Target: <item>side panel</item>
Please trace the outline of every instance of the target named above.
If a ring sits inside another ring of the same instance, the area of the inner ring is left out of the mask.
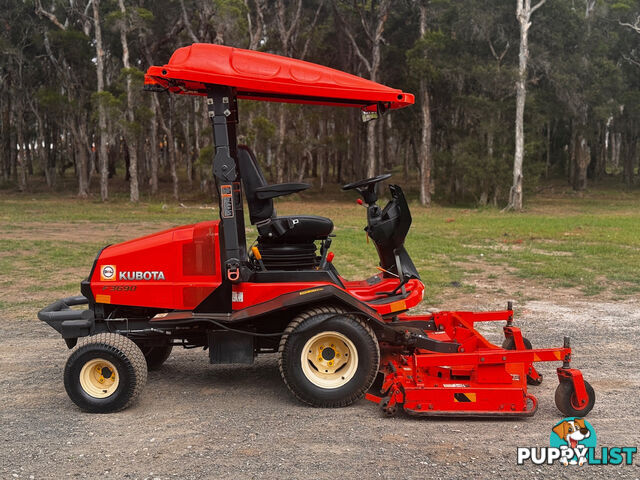
[[[209,221],[175,228],[105,248],[99,257],[91,279],[91,290],[97,303],[172,309],[192,309],[221,284],[220,263],[218,243],[218,221]]]
[[[232,300],[233,312],[269,301],[287,293],[303,290],[302,294],[312,293],[325,287],[335,287],[335,292],[344,292],[358,301],[363,303],[381,315],[387,315],[406,310],[413,307],[421,302],[423,298],[424,285],[418,280],[412,278],[406,285],[408,294],[404,296],[399,300],[395,297],[376,296],[374,292],[391,291],[398,285],[398,281],[394,279],[382,281],[372,286],[364,286],[357,282],[347,283],[345,290],[328,282],[296,282],[260,283],[243,282],[232,286]]]
[[[248,307],[266,302],[291,292],[297,292],[301,290],[312,292],[316,289],[333,285],[323,282],[292,282],[270,283],[258,283],[244,282],[232,285],[232,303],[233,311],[241,310]]]

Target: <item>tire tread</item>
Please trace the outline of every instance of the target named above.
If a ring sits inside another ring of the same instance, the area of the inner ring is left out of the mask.
[[[336,408],[345,407],[362,398],[375,379],[377,374],[377,370],[370,374],[365,386],[340,401],[325,401],[320,404],[312,402],[297,390],[296,386],[287,381],[286,369],[287,357],[287,352],[285,346],[290,335],[306,321],[315,316],[323,314],[342,314],[360,325],[366,332],[375,349],[376,357],[373,364],[379,364],[380,357],[379,346],[375,333],[371,327],[364,321],[360,318],[347,314],[345,309],[341,307],[333,305],[318,306],[303,312],[292,319],[285,330],[280,340],[278,352],[278,367],[282,378],[289,391],[300,401],[304,403],[315,407]]]
[[[104,345],[114,355],[130,365],[133,371],[134,380],[131,385],[128,400],[122,405],[114,409],[104,410],[111,412],[123,410],[130,406],[137,398],[147,382],[147,362],[140,348],[131,340],[123,335],[112,333],[100,333],[95,335],[82,338],[72,352],[67,363],[67,369],[76,356],[80,355],[92,345]],[[89,411],[102,411],[97,409],[89,409]]]

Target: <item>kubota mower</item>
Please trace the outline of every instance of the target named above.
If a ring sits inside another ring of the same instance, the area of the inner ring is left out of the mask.
[[[268,184],[250,147],[237,145],[238,99],[358,107],[368,118],[413,104],[414,96],[340,71],[285,57],[215,45],[196,44],[176,50],[167,65],[150,67],[144,80],[147,91],[205,96],[215,143],[213,170],[219,197],[220,220],[182,226],[101,249],[86,280],[81,282],[81,296],[62,299],[39,311],[39,317],[59,332],[72,350],[64,371],[64,385],[70,397],[83,411],[112,412],[131,404],[147,380],[147,370],[160,367],[175,346],[208,348],[210,363],[252,363],[259,353],[277,353],[280,372],[290,392],[303,402],[316,407],[342,407],[364,397],[378,403],[385,414],[392,415],[399,409],[417,415],[531,416],[537,409],[537,399],[528,392],[528,384],[538,385],[542,380],[533,363],[548,361],[560,362],[555,402],[565,416],[584,416],[592,409],[596,395],[579,370],[571,368],[571,350],[566,337],[562,348],[533,349],[514,324],[511,304],[506,310],[480,313],[450,311],[411,316],[406,313],[422,301],[424,285],[403,243],[413,220],[401,187],[389,184],[390,201],[383,207],[378,206],[377,183],[390,178],[389,174],[357,181],[342,188],[359,193],[367,211],[366,233],[376,246],[379,258],[378,273],[358,282],[343,279],[332,263],[333,222],[328,218],[307,215],[277,216],[273,199],[310,188],[304,183]],[[492,345],[475,328],[476,322],[503,321],[504,344]],[[243,195],[258,236],[253,246],[247,250]],[[70,307],[89,304],[85,311]]]

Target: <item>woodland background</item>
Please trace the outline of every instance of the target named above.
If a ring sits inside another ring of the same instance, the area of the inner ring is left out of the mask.
[[[345,182],[388,171],[409,183],[413,195],[424,204],[436,202],[522,207],[513,201],[514,162],[521,158],[525,193],[562,180],[579,192],[600,181],[621,189],[637,188],[640,127],[640,2],[631,0],[549,0],[531,5],[529,0],[364,0],[0,0],[0,190],[46,191],[105,199],[125,182],[131,202],[162,193],[178,198],[195,192],[212,199],[211,163],[213,156],[211,132],[203,99],[142,92],[143,75],[149,65],[165,65],[175,49],[196,42],[217,43],[289,56],[337,68],[416,94],[416,105],[362,125],[358,110],[240,101],[240,141],[253,147],[270,181],[310,180],[320,192]],[[518,154],[518,120],[523,117],[522,149]],[[526,91],[526,110],[518,112],[517,103]]]

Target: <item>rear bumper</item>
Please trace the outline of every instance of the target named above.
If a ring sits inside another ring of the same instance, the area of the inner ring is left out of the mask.
[[[38,318],[48,324],[57,331],[66,339],[75,338],[90,335],[94,328],[94,318],[93,311],[89,309],[82,310],[72,309],[69,307],[80,305],[84,305],[88,304],[88,299],[83,296],[75,296],[61,299],[54,302],[38,312]]]

